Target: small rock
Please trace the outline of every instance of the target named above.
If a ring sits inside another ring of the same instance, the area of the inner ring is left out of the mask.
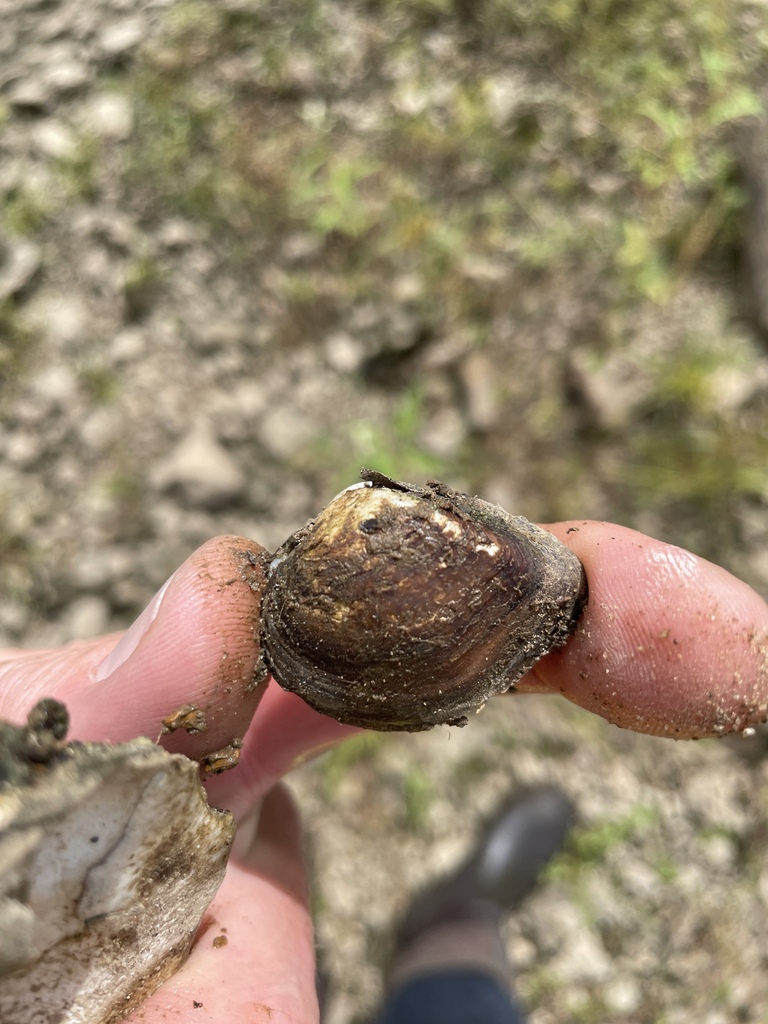
[[[114,366],[118,366],[124,363],[133,361],[143,355],[146,348],[146,337],[143,331],[137,327],[126,327],[115,335],[109,345],[108,351],[110,363]]]
[[[37,431],[17,430],[9,436],[5,445],[4,456],[8,464],[22,470],[31,468],[41,456],[41,442]]]
[[[257,437],[259,442],[277,459],[289,459],[304,447],[317,433],[312,424],[305,416],[293,409],[283,406],[275,406],[265,415],[260,424]]]
[[[556,920],[550,922],[550,926],[554,923],[554,934],[550,935],[550,941],[560,946],[559,951],[551,963],[552,970],[563,982],[603,981],[611,977],[613,970],[611,960],[599,939],[588,926],[576,908],[564,903],[558,907]]]
[[[45,70],[44,80],[47,85],[57,96],[79,89],[89,81],[90,75],[87,67],[79,62],[75,61],[66,61]]]
[[[359,343],[348,332],[338,331],[328,336],[323,343],[323,348],[329,365],[339,373],[354,373],[359,370],[364,359],[364,353]]]
[[[109,621],[109,608],[106,601],[94,595],[87,595],[76,600],[70,605],[62,619],[62,623],[69,639],[86,639],[100,635],[107,630]]]
[[[628,855],[621,858],[620,870],[622,881],[627,892],[634,897],[650,902],[657,896],[662,885],[661,880],[657,872],[642,860],[633,858]]]
[[[130,136],[133,126],[133,110],[130,101],[124,96],[114,92],[105,92],[93,98],[90,103],[86,112],[86,120],[85,127],[94,134],[102,138],[118,141],[126,139]]]
[[[72,130],[68,126],[57,120],[50,119],[42,121],[34,127],[33,134],[34,143],[41,154],[59,160],[71,159],[75,155],[77,148],[77,138]]]
[[[642,995],[638,982],[633,977],[622,977],[613,980],[605,986],[603,993],[604,999],[608,1007],[616,1013],[625,1014],[632,1014],[639,1008]]]
[[[472,428],[479,431],[486,431],[493,427],[499,418],[500,407],[496,376],[487,354],[475,349],[460,363],[459,372],[464,392],[467,417]]]
[[[113,408],[100,406],[90,413],[80,425],[79,432],[81,439],[86,448],[92,452],[102,454],[115,440],[119,431],[119,426]]]
[[[712,867],[724,871],[732,868],[737,858],[737,849],[732,839],[725,835],[719,834],[714,834],[707,837],[704,843],[704,854]]]
[[[28,318],[33,329],[41,331],[52,344],[67,347],[71,344],[80,343],[87,329],[88,317],[88,310],[82,298],[76,295],[49,294],[28,308]]]
[[[27,78],[18,83],[8,92],[8,101],[15,107],[27,110],[42,110],[47,108],[53,97],[54,91],[50,83],[39,78]]]
[[[37,272],[41,264],[41,251],[39,247],[30,241],[22,240],[9,247],[6,251],[5,258],[0,266],[0,301],[16,295],[26,287]]]
[[[516,110],[527,94],[527,84],[522,76],[505,72],[487,79],[484,85],[485,99],[489,114],[497,130],[505,127]]]
[[[138,18],[131,18],[110,26],[101,33],[99,40],[100,47],[104,54],[113,58],[121,56],[137,46],[142,40],[145,34],[145,26],[142,20]]]
[[[600,943],[591,933],[584,931],[580,936],[567,944],[551,965],[552,969],[563,982],[570,983],[580,981],[602,981],[609,977],[612,971],[612,966],[610,958]]]
[[[463,418],[457,409],[449,406],[437,410],[429,419],[420,432],[419,437],[420,444],[427,452],[442,458],[449,458],[455,456],[466,437],[466,426]]]
[[[133,551],[122,547],[102,547],[97,549],[82,551],[72,569],[72,585],[81,590],[107,589],[130,577],[135,571],[135,556]]]
[[[168,249],[182,249],[200,242],[201,232],[197,226],[188,221],[181,218],[171,218],[163,223],[157,231],[156,240],[159,246]]]
[[[242,493],[245,483],[244,474],[229,452],[214,439],[207,425],[200,425],[191,431],[164,462],[158,465],[152,475],[152,483],[161,490],[179,491],[184,499],[192,504],[206,508],[220,507],[238,498]]]
[[[27,626],[30,619],[30,608],[25,604],[7,601],[0,604],[0,629],[5,634],[17,637],[21,635]]]
[[[288,263],[299,263],[315,257],[319,251],[322,242],[320,237],[307,233],[288,235],[281,247],[281,253]]]
[[[390,287],[392,296],[398,303],[413,303],[418,301],[424,296],[425,290],[425,286],[423,278],[420,274],[414,273],[401,274],[394,278]]]
[[[77,389],[77,381],[74,371],[64,363],[55,363],[40,372],[30,380],[29,389],[35,403],[49,410],[60,408],[71,408]]]
[[[632,421],[641,405],[645,402],[652,389],[652,382],[648,373],[622,349],[613,352],[606,360],[587,350],[577,349],[570,355],[569,368],[573,385],[598,426],[608,431],[618,431],[627,427]]]

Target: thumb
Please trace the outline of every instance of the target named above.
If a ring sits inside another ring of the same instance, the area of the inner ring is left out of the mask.
[[[178,731],[163,744],[196,759],[244,735],[267,680],[259,655],[260,597],[264,580],[260,546],[239,537],[223,536],[209,541],[191,555],[170,578],[126,633],[72,644],[50,651],[5,651],[0,656],[0,715],[13,721],[23,722],[31,706],[45,696],[63,701],[70,711],[72,739],[122,741],[143,735],[157,740],[164,718],[188,703],[199,709],[201,730],[196,736]]]

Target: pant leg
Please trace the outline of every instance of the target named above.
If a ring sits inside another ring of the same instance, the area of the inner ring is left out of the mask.
[[[496,978],[479,970],[469,968],[437,972],[415,977],[388,994],[376,1024],[525,1024],[522,1011],[506,987]]]

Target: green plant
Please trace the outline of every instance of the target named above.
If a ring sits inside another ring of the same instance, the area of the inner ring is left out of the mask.
[[[418,480],[431,476],[447,475],[445,461],[424,451],[420,444],[419,435],[425,420],[423,390],[420,384],[415,383],[405,388],[394,404],[390,418],[386,426],[379,426],[374,420],[359,420],[350,424],[347,429],[352,449],[347,464],[339,476],[340,486],[346,486],[358,473],[360,466],[375,468],[386,475]]]
[[[387,741],[386,734],[373,732],[363,732],[351,737],[335,747],[324,756],[322,764],[323,785],[327,798],[332,798],[347,775],[361,766],[371,763]]]
[[[0,211],[0,223],[9,235],[17,237],[27,237],[35,235],[43,226],[51,210],[50,199],[37,191],[21,184],[5,194]]]
[[[412,766],[403,779],[403,791],[405,823],[409,831],[420,832],[425,828],[434,797],[432,782],[427,774],[417,766]]]
[[[570,838],[567,851],[558,856],[546,869],[547,876],[553,880],[563,881],[573,884],[577,883],[583,871],[603,862],[610,851],[619,845],[630,842],[644,833],[657,817],[652,808],[638,804],[622,817],[601,823],[585,828],[575,829]]]

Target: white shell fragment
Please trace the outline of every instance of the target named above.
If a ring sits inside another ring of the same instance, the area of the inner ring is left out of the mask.
[[[55,701],[43,701],[33,711],[24,729],[0,721],[0,1021],[8,1024],[109,1024],[120,1020],[174,972],[186,957],[196,930],[223,877],[234,833],[232,816],[209,807],[199,780],[199,765],[181,755],[172,755],[145,739],[123,744],[65,744],[66,709]]]

